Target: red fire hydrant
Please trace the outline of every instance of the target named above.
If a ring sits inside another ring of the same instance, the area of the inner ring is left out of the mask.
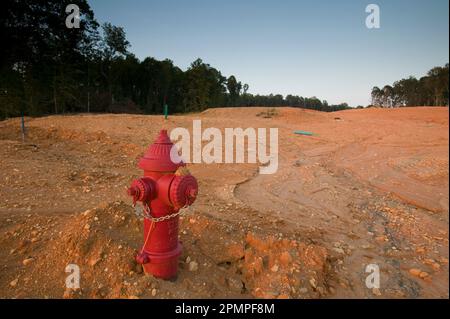
[[[160,134],[140,160],[138,166],[144,170],[144,177],[134,180],[128,190],[128,194],[133,197],[133,203],[142,202],[144,209],[144,245],[136,257],[136,261],[143,265],[144,272],[159,278],[168,279],[175,277],[177,273],[178,261],[182,248],[178,239],[179,217],[179,212],[181,208],[189,206],[195,201],[198,190],[197,180],[186,170],[184,162],[174,163],[171,159],[170,155],[173,144],[167,134],[167,130],[161,130]]]

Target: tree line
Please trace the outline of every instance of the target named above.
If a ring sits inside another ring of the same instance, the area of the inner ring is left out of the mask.
[[[372,105],[391,108],[392,107],[419,106],[449,106],[449,65],[448,63],[443,67],[434,67],[424,76],[419,79],[412,76],[395,82],[391,85],[387,85],[382,88],[375,86],[372,90],[371,94],[372,100]]]
[[[220,71],[199,59],[195,60],[187,70],[183,71],[168,59],[161,61],[148,57],[141,61],[129,51],[129,45],[123,28],[107,23],[101,25],[96,21],[94,14],[86,0],[69,1],[53,0],[42,1],[36,0],[24,1],[4,0],[0,16],[0,32],[3,42],[0,51],[0,118],[24,115],[31,116],[80,112],[123,112],[153,114],[160,114],[165,104],[169,105],[170,113],[180,113],[201,111],[211,107],[234,106],[292,106],[327,111],[331,111],[348,108],[348,104],[332,105],[315,97],[307,98],[290,95],[253,95],[248,93],[249,85],[241,83],[232,75],[226,78]],[[65,22],[67,15],[66,6],[71,3],[77,4],[80,9],[80,28],[67,29]]]

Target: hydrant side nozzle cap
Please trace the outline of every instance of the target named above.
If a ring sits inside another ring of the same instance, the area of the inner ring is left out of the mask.
[[[169,196],[171,201],[175,208],[179,209],[186,205],[191,205],[195,201],[198,191],[198,184],[196,179],[191,175],[185,175],[183,176],[175,176],[172,182],[169,192]]]

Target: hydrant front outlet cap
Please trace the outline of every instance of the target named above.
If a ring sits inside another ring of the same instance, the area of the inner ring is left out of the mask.
[[[133,198],[133,204],[134,204],[138,201],[143,202],[147,200],[149,200],[153,197],[154,189],[153,182],[151,179],[145,178],[140,178],[142,179],[137,179],[133,181],[129,189],[128,190],[128,195],[132,196]]]

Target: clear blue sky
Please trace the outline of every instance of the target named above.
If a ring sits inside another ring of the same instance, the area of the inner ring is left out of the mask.
[[[343,0],[273,1],[259,0],[229,0],[225,1],[203,0],[162,0],[158,1],[140,0],[88,0],[99,22],[107,22],[124,27],[131,46],[130,50],[141,60],[148,56],[160,59],[168,58],[184,70],[198,57],[220,70],[224,76],[234,75],[241,81],[250,85],[249,93],[258,94],[276,93],[318,97],[332,103],[348,102],[352,106],[369,104],[371,87],[385,85],[410,75],[423,76],[431,67],[443,65],[449,61],[449,0]],[[366,14],[365,9],[369,3],[379,4],[381,12],[381,29],[367,29],[365,25]]]

